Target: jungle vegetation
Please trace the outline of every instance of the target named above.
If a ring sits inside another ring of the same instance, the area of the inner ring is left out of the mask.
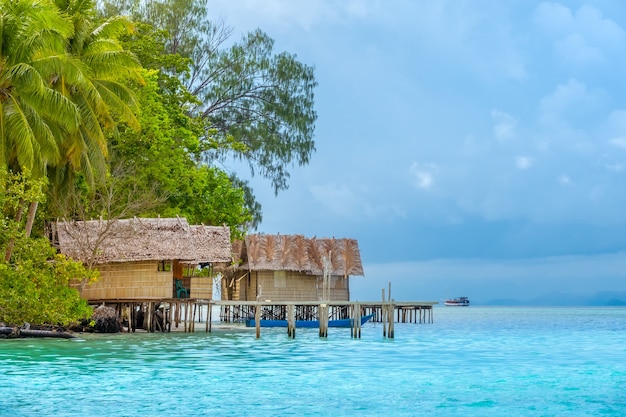
[[[96,279],[98,273],[53,251],[46,235],[46,222],[57,220],[115,219],[136,216],[186,217],[191,224],[228,225],[234,239],[257,227],[263,213],[248,183],[235,172],[226,172],[222,163],[229,159],[245,161],[253,174],[266,178],[276,194],[288,187],[290,167],[307,164],[314,151],[313,131],[316,118],[313,91],[316,85],[313,68],[299,62],[294,54],[274,51],[274,41],[259,29],[236,41],[229,40],[233,29],[210,19],[206,0],[109,1],[81,0],[0,0],[0,210],[0,250],[0,323],[68,324],[89,316],[89,307],[68,284],[73,279]]]

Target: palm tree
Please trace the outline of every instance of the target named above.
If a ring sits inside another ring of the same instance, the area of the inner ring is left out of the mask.
[[[28,173],[36,179],[44,176],[47,165],[61,160],[56,140],[60,135],[73,133],[78,129],[80,117],[78,107],[68,98],[50,87],[50,81],[58,74],[63,72],[66,60],[65,47],[67,38],[74,32],[71,22],[60,14],[57,8],[47,2],[31,0],[17,0],[3,3],[0,13],[0,164],[12,171]],[[10,259],[13,239],[7,247],[6,260]],[[17,223],[21,222],[21,209],[16,214]],[[34,212],[32,204],[28,214],[34,218]],[[30,231],[32,221],[27,223],[27,235]]]
[[[59,145],[62,157],[60,163],[50,166],[49,173],[52,192],[63,195],[73,195],[75,171],[82,173],[90,188],[106,179],[107,133],[116,133],[117,122],[122,121],[138,131],[139,124],[135,114],[137,106],[134,94],[127,83],[142,84],[141,67],[136,58],[128,51],[123,49],[119,41],[120,36],[132,30],[132,24],[127,20],[119,16],[99,21],[96,15],[94,2],[90,0],[55,0],[57,7],[71,18],[74,28],[74,33],[69,39],[67,52],[71,55],[73,71],[68,71],[65,75],[54,80],[53,87],[64,94],[78,106],[81,118],[79,129],[75,132],[65,136]],[[75,73],[80,76],[72,77]]]
[[[63,70],[65,51],[65,41],[73,32],[71,22],[62,16],[54,6],[48,3],[31,0],[17,0],[4,3],[0,12],[0,163],[16,171],[29,170],[35,175],[44,175],[47,164],[58,162],[60,158],[56,138],[61,132],[74,133],[78,128],[80,116],[77,106],[61,93],[50,88],[49,80]]]
[[[134,113],[135,102],[133,93],[125,83],[130,79],[141,82],[140,66],[133,56],[122,48],[117,40],[120,34],[129,29],[129,23],[121,18],[113,18],[97,25],[92,0],[57,0],[55,4],[38,0],[16,0],[3,3],[0,13],[0,163],[16,171],[30,170],[36,176],[48,175],[55,188],[73,183],[73,172],[80,170],[92,185],[95,178],[105,178],[107,152],[105,132],[114,130],[118,120],[126,121],[132,127],[139,128]],[[37,208],[37,201],[32,201],[24,233],[29,237]],[[11,248],[9,244],[5,258],[10,260]]]

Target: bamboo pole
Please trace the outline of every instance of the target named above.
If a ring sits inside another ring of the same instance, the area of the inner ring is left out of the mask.
[[[196,313],[197,313],[198,305],[197,303],[193,303],[193,311],[191,323],[191,331],[195,331]]]
[[[148,332],[152,332],[153,330],[152,326],[153,312],[153,307],[152,302],[148,302],[147,305],[147,328]]]
[[[386,329],[387,321],[386,315],[387,311],[385,301],[385,290],[383,287],[382,291],[382,295],[381,314],[381,319],[383,326],[383,337],[385,337],[386,339],[387,333]]]
[[[261,311],[262,307],[258,302],[255,311],[255,322],[256,334],[256,338],[259,339],[260,337],[260,329]]]
[[[204,328],[204,331],[207,332],[207,333],[211,331],[211,303],[210,300],[208,306],[207,304],[206,313],[206,324]]]
[[[135,325],[136,316],[135,305],[136,304],[132,303],[129,305],[131,306],[131,310],[129,320],[129,332],[135,332]]]
[[[394,331],[393,314],[394,308],[395,308],[393,304],[394,301],[393,298],[389,304],[389,338],[393,340],[394,335]]]
[[[187,301],[185,301],[184,324],[184,328],[183,326],[184,332],[188,332],[189,318],[189,302]]]
[[[296,329],[295,314],[295,308],[294,304],[288,304],[287,307],[287,317],[288,325],[287,327],[288,337],[296,339],[295,338]]]
[[[352,335],[353,338],[361,338],[361,308],[358,302],[352,305],[352,319],[351,323]]]
[[[319,328],[319,337],[327,338],[328,334],[328,304],[320,304],[318,308]]]

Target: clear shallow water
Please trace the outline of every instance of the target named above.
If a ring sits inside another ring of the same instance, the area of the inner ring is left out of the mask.
[[[320,340],[316,330],[298,329],[295,341],[287,338],[286,329],[262,329],[261,339],[255,339],[254,329],[235,329],[204,333],[90,335],[78,340],[0,340],[0,415],[15,416],[54,415],[167,416],[285,416],[289,415],[316,416],[410,416],[423,415],[446,416],[576,416],[626,416],[626,308],[469,308],[435,308],[435,324],[396,324],[394,340],[382,338],[382,326],[373,322],[363,327],[361,340],[351,339],[349,329],[329,329],[329,339]]]

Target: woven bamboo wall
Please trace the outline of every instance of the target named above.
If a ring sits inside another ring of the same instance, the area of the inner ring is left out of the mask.
[[[213,277],[190,277],[190,297],[193,298],[212,299],[213,291]]]
[[[245,298],[242,298],[242,292],[241,281],[236,279],[236,277],[232,277],[228,279],[228,284],[230,287],[229,292],[230,290],[230,296],[232,300],[245,300]],[[244,290],[245,292],[245,287]]]
[[[106,264],[98,266],[100,273],[99,280],[86,286],[81,295],[88,300],[109,299],[156,298],[163,298],[172,297],[172,284],[173,280],[171,271],[163,272],[158,272],[158,261],[143,261],[141,262],[117,263]],[[77,283],[71,285],[78,287]]]
[[[331,276],[330,289],[330,299],[334,301],[349,301],[349,278],[343,278],[343,276]],[[322,299],[323,293],[323,278],[319,276],[317,281],[318,287],[318,299]]]
[[[256,301],[257,291],[257,279],[258,273],[254,271],[255,272],[249,272],[250,276],[245,278],[240,281],[240,285],[245,288],[245,292],[242,287],[240,292],[241,300],[252,301]]]
[[[220,299],[223,300],[227,300],[232,299],[229,295],[228,289],[227,286],[228,281],[226,277],[222,276],[221,280],[220,281]]]
[[[237,296],[236,300],[247,300],[248,294],[251,292],[248,285],[250,274],[249,272],[242,277],[237,278],[235,286],[236,291],[235,295]]]
[[[261,300],[284,301],[310,301],[318,299],[316,281],[316,277],[288,271],[258,271],[258,281],[261,287]]]

